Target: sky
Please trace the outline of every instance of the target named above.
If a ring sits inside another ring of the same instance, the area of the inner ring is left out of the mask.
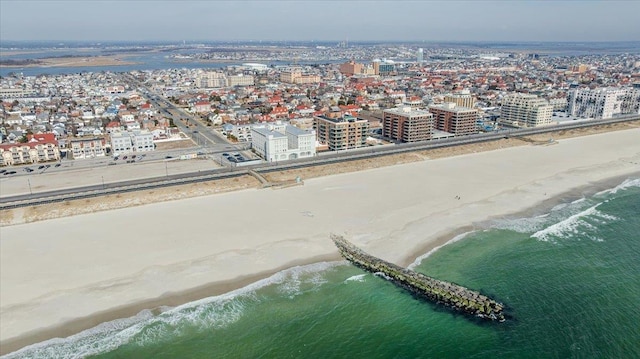
[[[0,42],[26,40],[85,41],[358,41],[628,41],[640,41],[640,1],[595,0],[537,1],[512,0],[490,1],[477,0],[459,1],[392,1],[384,0],[372,1],[344,0],[327,1],[305,0],[274,1],[160,0],[0,0]]]

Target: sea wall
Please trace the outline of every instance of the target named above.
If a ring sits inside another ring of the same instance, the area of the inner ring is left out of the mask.
[[[343,257],[355,265],[367,271],[374,273],[381,273],[394,283],[426,299],[472,316],[488,320],[502,322],[506,320],[503,311],[504,305],[477,292],[453,283],[435,279],[425,275],[399,266],[371,256],[340,236],[332,235],[331,237]]]

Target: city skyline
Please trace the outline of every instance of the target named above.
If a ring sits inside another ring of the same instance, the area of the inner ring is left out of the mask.
[[[0,5],[0,40],[5,41],[228,41],[530,41],[632,41],[640,39],[640,27],[633,26],[635,14],[640,13],[640,2],[622,1],[413,1],[168,1],[153,2],[143,0],[131,1],[31,1],[1,0]],[[603,16],[614,11],[616,16]]]

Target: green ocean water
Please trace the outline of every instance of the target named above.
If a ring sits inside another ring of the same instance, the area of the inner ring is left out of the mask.
[[[541,215],[528,218],[506,218],[491,222],[486,227],[465,235],[423,258],[414,269],[434,277],[455,282],[490,295],[506,304],[513,319],[503,323],[483,323],[415,298],[382,278],[367,273],[344,262],[322,263],[289,269],[238,291],[171,308],[156,316],[147,310],[134,317],[110,322],[68,338],[49,340],[10,354],[6,358],[393,358],[640,358],[640,179],[633,179],[607,191],[571,202],[566,202]]]

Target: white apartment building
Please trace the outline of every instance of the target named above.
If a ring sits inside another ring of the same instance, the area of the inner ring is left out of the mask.
[[[529,94],[516,93],[503,98],[500,119],[499,121],[503,124],[516,127],[537,127],[551,124],[551,118],[553,114],[553,106],[546,100],[539,98],[535,95]]]
[[[252,148],[262,157],[269,162],[288,160],[300,158],[312,157],[316,155],[315,138],[315,131],[305,131],[290,125],[273,125],[266,127],[252,127]]]
[[[111,149],[113,156],[117,156],[134,152],[143,152],[154,151],[155,147],[153,140],[153,133],[146,130],[135,130],[128,132],[114,132],[110,134]]]
[[[132,147],[135,152],[145,152],[154,151],[153,134],[148,131],[139,130],[141,131],[131,131],[131,137]]]
[[[573,116],[585,118],[604,119],[612,118],[617,115],[633,113],[639,113],[640,109],[638,107],[640,101],[639,90],[634,88],[611,88],[583,89],[574,89],[568,92],[568,113]]]
[[[198,88],[212,88],[225,87],[227,84],[227,78],[222,72],[207,71],[197,74],[195,83]]]
[[[72,140],[69,145],[73,159],[84,159],[89,158],[102,157],[106,155],[105,140],[101,138],[94,138],[92,139],[88,139]]]
[[[464,107],[473,108],[475,105],[475,100],[471,94],[469,90],[463,90],[455,93],[444,95],[444,103],[454,103],[460,107]]]
[[[231,87],[238,86],[253,86],[255,81],[253,76],[249,75],[237,74],[239,75],[232,75],[227,77],[227,86]]]

